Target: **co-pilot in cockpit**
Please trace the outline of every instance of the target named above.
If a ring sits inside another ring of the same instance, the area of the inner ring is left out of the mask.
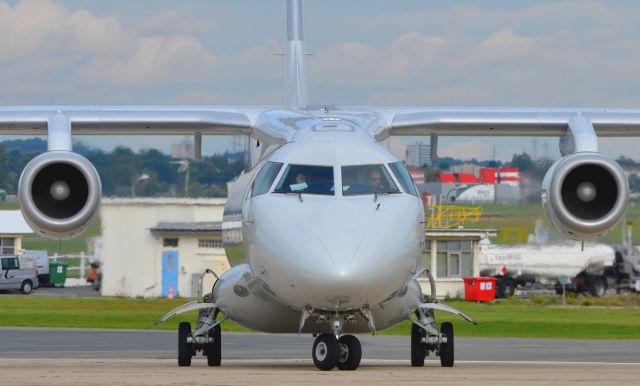
[[[293,165],[289,164],[286,169],[276,187],[273,193],[303,193],[321,195],[334,195],[334,189],[333,167],[327,166]]]

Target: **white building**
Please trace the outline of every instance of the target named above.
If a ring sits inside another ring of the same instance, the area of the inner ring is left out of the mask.
[[[16,255],[22,253],[22,239],[24,234],[29,234],[34,233],[24,219],[20,210],[2,210],[0,213],[0,255]]]
[[[167,296],[195,297],[200,294],[201,286],[210,290],[213,280],[210,274],[205,279],[204,283],[200,283],[201,274],[207,267],[220,274],[230,267],[222,246],[221,223],[226,199],[209,199],[141,198],[139,199],[104,199],[101,207],[102,229],[102,248],[100,258],[102,262],[102,294],[106,296],[141,296],[148,297]]]
[[[491,229],[427,229],[425,233],[426,241],[420,266],[429,269],[435,280],[437,298],[464,298],[464,277],[480,277],[479,252],[479,241],[483,238],[496,235],[496,231]],[[429,281],[424,277],[419,279],[424,293],[430,294]]]

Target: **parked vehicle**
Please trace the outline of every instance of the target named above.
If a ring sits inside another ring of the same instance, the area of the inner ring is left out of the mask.
[[[591,264],[575,276],[572,281],[569,291],[589,294],[597,297],[602,296],[610,289],[614,290],[618,293],[627,292],[636,292],[640,293],[640,256],[630,254],[622,250],[617,250],[611,264]]]
[[[49,269],[49,261],[48,252],[45,250],[24,250],[21,256],[27,256],[35,259],[39,285],[44,287],[49,285],[49,278],[50,274]]]
[[[528,244],[516,246],[490,244],[487,239],[480,242],[479,265],[481,276],[495,277],[497,281],[496,288],[496,298],[507,298],[513,296],[517,287],[527,287],[534,286],[551,289],[558,288],[558,279],[561,275],[573,278],[589,267],[602,267],[614,260],[614,248],[603,244],[587,244],[583,246],[579,243],[549,244],[538,245],[534,244]]]
[[[36,266],[35,260],[27,257],[7,255],[9,256],[0,256],[0,290],[20,290],[21,293],[26,294],[30,294],[38,285]]]

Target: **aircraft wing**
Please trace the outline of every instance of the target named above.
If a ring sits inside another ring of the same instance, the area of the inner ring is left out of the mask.
[[[72,133],[79,135],[188,135],[194,134],[213,135],[251,135],[254,118],[266,108],[210,107],[144,107],[74,106],[36,106],[34,107],[0,107],[0,135],[46,135],[48,122],[53,116],[62,115],[70,121]]]
[[[631,136],[640,136],[640,109],[557,108],[410,108],[373,108],[387,119],[388,125],[374,130],[372,133],[378,141],[384,140],[391,135],[434,136],[564,136],[567,132],[571,120],[576,117],[586,118],[592,125],[597,135],[602,137]]]

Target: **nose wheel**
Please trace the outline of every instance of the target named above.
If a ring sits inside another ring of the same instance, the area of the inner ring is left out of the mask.
[[[362,354],[361,344],[355,336],[349,335],[342,336],[339,340],[332,333],[323,333],[317,337],[313,345],[312,354],[314,365],[320,370],[326,371],[331,370],[336,367],[341,370],[353,370],[357,369],[360,363]]]
[[[354,335],[344,335],[338,341],[340,348],[340,353],[337,366],[340,370],[356,370],[359,366],[362,355],[362,349],[359,341]]]

